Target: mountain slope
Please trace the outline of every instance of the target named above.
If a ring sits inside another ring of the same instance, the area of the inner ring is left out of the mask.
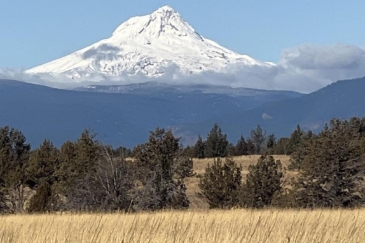
[[[151,92],[152,88],[147,87],[140,92],[135,90],[130,93],[114,93],[88,92],[61,90],[10,80],[0,80],[0,126],[8,125],[22,130],[33,146],[38,146],[44,138],[51,139],[57,146],[69,139],[73,140],[77,138],[83,129],[89,128],[95,131],[101,141],[117,146],[122,145],[131,147],[146,140],[150,130],[154,130],[157,126],[162,127],[178,127],[185,123],[195,123],[216,117],[224,116],[232,112],[237,113],[260,105],[267,101],[282,99],[294,96],[300,96],[300,94],[292,92],[286,92],[256,91],[258,95],[254,96],[243,96],[197,92],[193,90],[175,91],[171,92],[171,86],[161,86],[157,92]]]
[[[124,85],[89,85],[80,87],[73,89],[79,91],[97,92],[112,93],[117,93],[149,95],[161,95],[181,93],[210,94],[220,94],[234,96],[247,97],[247,99],[266,101],[280,100],[284,99],[300,97],[302,94],[296,92],[290,91],[264,90],[245,88],[233,88],[229,86],[215,85],[191,85],[167,84],[159,82],[143,82],[145,83],[140,83]]]
[[[26,72],[34,75],[44,73],[56,75],[63,75],[69,78],[76,79],[100,77],[100,79],[140,75],[150,77],[157,77],[166,76],[173,79],[176,75],[187,75],[204,71],[211,71],[220,72],[229,64],[234,63],[244,65],[275,65],[273,64],[260,62],[246,55],[241,55],[227,49],[212,41],[201,36],[176,12],[170,6],[164,6],[149,15],[134,17],[121,24],[114,32],[110,38],[102,40],[83,49],[59,59],[31,69]]]
[[[268,133],[274,133],[278,136],[289,136],[291,132],[295,129],[296,125],[300,124],[302,128],[311,130],[316,132],[322,129],[325,123],[327,123],[333,118],[348,119],[355,116],[365,117],[365,97],[364,93],[365,87],[365,77],[357,79],[339,81],[317,91],[294,99],[269,102],[251,110],[239,112],[233,112],[230,114],[205,121],[191,124],[186,124],[178,129],[179,134],[207,134],[209,130],[215,122],[220,124],[224,132],[226,132],[233,141],[239,138],[241,134],[248,136],[250,131],[258,125],[261,125]]]

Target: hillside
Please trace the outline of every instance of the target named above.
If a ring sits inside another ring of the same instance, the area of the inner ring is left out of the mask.
[[[285,136],[289,136],[299,123],[303,129],[309,129],[316,132],[322,129],[325,123],[329,122],[333,118],[347,119],[356,116],[361,117],[365,116],[365,110],[363,105],[365,102],[364,89],[365,91],[365,77],[357,79],[338,81],[312,93],[288,100],[284,100],[268,102],[258,107],[247,111],[235,112],[202,122],[188,124],[179,130],[180,133],[188,132],[198,134],[207,134],[212,126],[217,122],[233,141],[238,140],[241,133],[248,137],[251,129],[258,125],[262,126],[268,133],[275,133],[276,137]]]
[[[188,122],[198,122],[234,112],[240,112],[260,105],[267,101],[290,98],[294,96],[301,96],[297,93],[289,92],[254,91],[255,95],[238,95],[197,92],[193,90],[178,90],[172,91],[169,86],[156,89],[148,85],[143,89],[122,93],[87,92],[62,90],[10,80],[0,80],[0,126],[6,125],[17,128],[24,132],[29,142],[34,146],[38,146],[45,138],[50,139],[54,144],[59,145],[69,139],[74,140],[79,136],[83,129],[88,128],[97,133],[97,138],[103,142],[111,145],[132,147],[147,140],[150,131],[158,127],[177,127]]]

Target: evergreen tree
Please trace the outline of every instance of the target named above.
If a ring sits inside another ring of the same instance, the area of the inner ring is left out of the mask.
[[[188,145],[187,147],[182,150],[182,156],[188,157],[191,158],[196,158],[196,155],[194,146],[190,146]]]
[[[240,198],[241,204],[246,207],[261,208],[270,205],[275,193],[281,190],[281,181],[283,174],[282,166],[280,161],[275,161],[273,157],[268,155],[262,155],[258,161],[257,165],[249,165],[248,172],[246,180],[242,188],[242,193]]]
[[[199,185],[202,195],[206,198],[209,204],[210,208],[228,208],[233,207],[238,205],[238,196],[241,185],[242,179],[241,170],[242,172],[242,167],[237,165],[232,159],[226,158],[224,164],[220,158],[214,159],[213,166],[208,165],[203,176],[200,180]]]
[[[81,171],[76,162],[76,147],[74,143],[67,140],[61,147],[59,154],[59,165],[55,173],[56,182],[55,187],[57,194],[66,194],[69,189],[75,186],[76,180],[79,177],[78,172]]]
[[[250,155],[255,154],[256,148],[255,150],[255,146],[252,140],[250,139],[248,139],[247,142],[247,153]]]
[[[25,190],[29,176],[26,169],[28,165],[30,152],[30,145],[26,143],[26,138],[20,131],[6,126],[1,128],[0,129],[0,194],[2,194],[1,198],[5,200],[5,195],[9,196],[7,202],[12,206],[8,209],[13,212],[24,212],[24,204],[26,199],[25,194]],[[0,203],[0,204],[5,205],[4,201]]]
[[[226,157],[228,152],[227,149],[228,146],[227,135],[222,133],[221,129],[218,125],[216,123],[208,135],[207,138],[205,150],[205,156],[209,158],[216,157]]]
[[[255,149],[255,153],[257,154],[261,154],[264,148],[266,137],[266,132],[262,130],[263,129],[259,126],[258,125],[256,129],[251,131],[251,138],[250,138],[253,144]]]
[[[197,141],[194,147],[194,151],[195,153],[194,157],[197,158],[205,158],[205,145],[206,147],[205,141],[204,143],[201,137],[202,136],[199,136]]]
[[[176,175],[181,179],[183,179],[187,177],[191,177],[194,175],[193,166],[193,161],[191,158],[184,156],[178,156],[178,158],[176,158],[175,167],[176,165],[175,171]]]
[[[297,125],[296,130],[293,131],[289,139],[287,146],[287,151],[288,155],[292,154],[298,147],[302,146],[303,140],[304,132],[300,127],[300,125]]]
[[[276,138],[274,134],[270,134],[267,139],[266,142],[266,152],[270,154],[273,154],[276,143]]]
[[[179,139],[174,137],[171,130],[165,132],[164,129],[157,128],[156,130],[150,133],[149,141],[145,144],[140,146],[137,150],[136,157],[139,171],[143,171],[140,178],[144,183],[144,187],[139,198],[139,206],[143,209],[150,209],[152,210],[168,208],[187,208],[189,205],[189,201],[186,195],[186,187],[182,179],[175,179],[173,175],[178,175],[177,169],[181,173],[181,164],[179,158],[180,149],[179,148]]]
[[[299,206],[304,207],[353,207],[363,205],[364,201],[364,191],[365,185],[364,181],[365,163],[365,156],[361,142],[365,138],[361,128],[365,123],[365,119],[354,118],[349,121],[343,121],[336,119],[331,120],[330,127],[326,125],[322,132],[316,137],[312,137],[308,140],[301,166],[300,175],[294,184],[296,199]]]
[[[28,210],[30,212],[47,212],[50,207],[51,209],[51,205],[50,205],[52,193],[50,185],[46,182],[43,182],[37,189],[35,195],[31,198],[30,203]]]
[[[273,154],[282,155],[287,154],[287,146],[289,139],[290,138],[280,138],[275,145],[273,150]]]
[[[300,138],[294,138],[298,135],[294,135],[294,137],[293,141],[297,141],[295,146],[291,145],[288,146],[292,146],[293,147],[289,149],[293,152],[290,153],[290,163],[288,167],[288,169],[293,170],[301,170],[303,161],[306,155],[306,149],[308,145],[308,141],[314,136],[311,131],[306,132],[308,133],[303,132],[301,133]],[[290,144],[290,139],[289,141],[288,145],[289,144]],[[296,133],[295,131],[294,134]]]
[[[235,148],[235,155],[237,156],[244,155],[248,155],[248,146],[243,136],[241,135],[240,139],[238,140],[236,145]]]
[[[236,155],[235,147],[232,143],[228,143],[227,150],[227,155],[225,156],[231,157]]]
[[[76,163],[78,166],[77,170],[80,174],[84,174],[85,175],[89,172],[93,170],[95,170],[96,163],[98,159],[99,145],[97,141],[95,139],[95,134],[91,133],[91,131],[89,130],[84,130],[81,135],[79,139],[77,140],[75,144],[76,154]]]
[[[57,148],[53,146],[52,142],[48,140],[44,140],[40,147],[32,152],[30,156],[29,166],[27,168],[28,173],[30,174],[30,179],[35,185],[43,183],[47,183],[51,185],[53,184],[54,180],[53,176],[59,164],[59,152]]]
[[[59,163],[59,152],[57,148],[53,146],[52,142],[48,140],[44,140],[40,147],[32,152],[30,156],[29,163],[27,167],[27,173],[29,174],[28,183],[29,186],[36,189],[36,195],[32,197],[30,206],[29,210],[32,212],[42,212],[51,210],[52,208],[51,202],[53,202],[54,198],[52,198],[52,186],[56,183],[57,179],[54,172],[58,169]]]
[[[66,209],[82,209],[79,198],[84,198],[84,185],[90,183],[90,177],[96,174],[98,162],[100,158],[100,144],[95,139],[95,135],[88,130],[84,130],[77,141],[73,143],[69,141],[63,144],[60,151],[58,168],[55,172],[55,183],[53,187],[54,193],[56,195],[61,195],[67,198],[69,203],[66,205],[57,205],[57,207],[66,207]],[[84,201],[88,200],[85,196]]]

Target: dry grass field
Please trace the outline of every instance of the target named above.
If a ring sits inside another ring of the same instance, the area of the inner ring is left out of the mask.
[[[348,211],[344,210],[323,211],[265,210],[257,211],[245,210],[209,211],[168,212],[131,214],[105,214],[101,215],[95,214],[71,215],[67,214],[59,215],[22,215],[0,216],[0,243],[84,243],[89,242],[102,243],[131,243],[135,242],[148,243],[182,242],[197,243],[222,243],[226,242],[269,243],[355,243],[365,242],[365,211],[359,210]]]
[[[150,243],[178,242],[201,243],[222,243],[226,242],[269,243],[356,243],[365,242],[365,210],[278,210],[274,209],[254,210],[237,209],[233,210],[207,210],[208,206],[206,202],[197,196],[199,178],[193,177],[186,180],[191,207],[188,211],[169,211],[153,213],[111,214],[75,214],[17,215],[0,216],[0,243],[84,243],[88,242],[101,243],[131,243],[135,242]],[[259,156],[242,156],[233,158],[243,169],[242,173],[245,177],[249,165],[257,162]],[[213,164],[213,159],[195,159],[194,164],[194,170],[198,175],[202,175],[208,163]],[[285,168],[289,162],[289,156],[274,156],[276,160],[280,159]],[[285,177],[289,178],[296,175],[288,171]]]

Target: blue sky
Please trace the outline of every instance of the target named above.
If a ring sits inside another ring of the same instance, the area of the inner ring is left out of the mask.
[[[21,68],[30,68],[68,54],[111,35],[115,28],[130,17],[148,14],[164,5],[170,5],[203,36],[213,40],[226,47],[242,54],[246,54],[260,60],[278,62],[282,55],[283,50],[307,43],[319,45],[329,45],[337,43],[342,43],[357,46],[364,46],[365,1],[356,0],[348,1],[327,0],[315,1],[297,1],[289,0],[263,1],[233,0],[229,1],[205,0],[164,1],[154,0],[125,1],[115,0],[102,1],[98,0],[65,0],[61,1],[45,0],[34,0],[30,1],[18,0],[7,1],[1,0],[0,29],[0,67]]]

